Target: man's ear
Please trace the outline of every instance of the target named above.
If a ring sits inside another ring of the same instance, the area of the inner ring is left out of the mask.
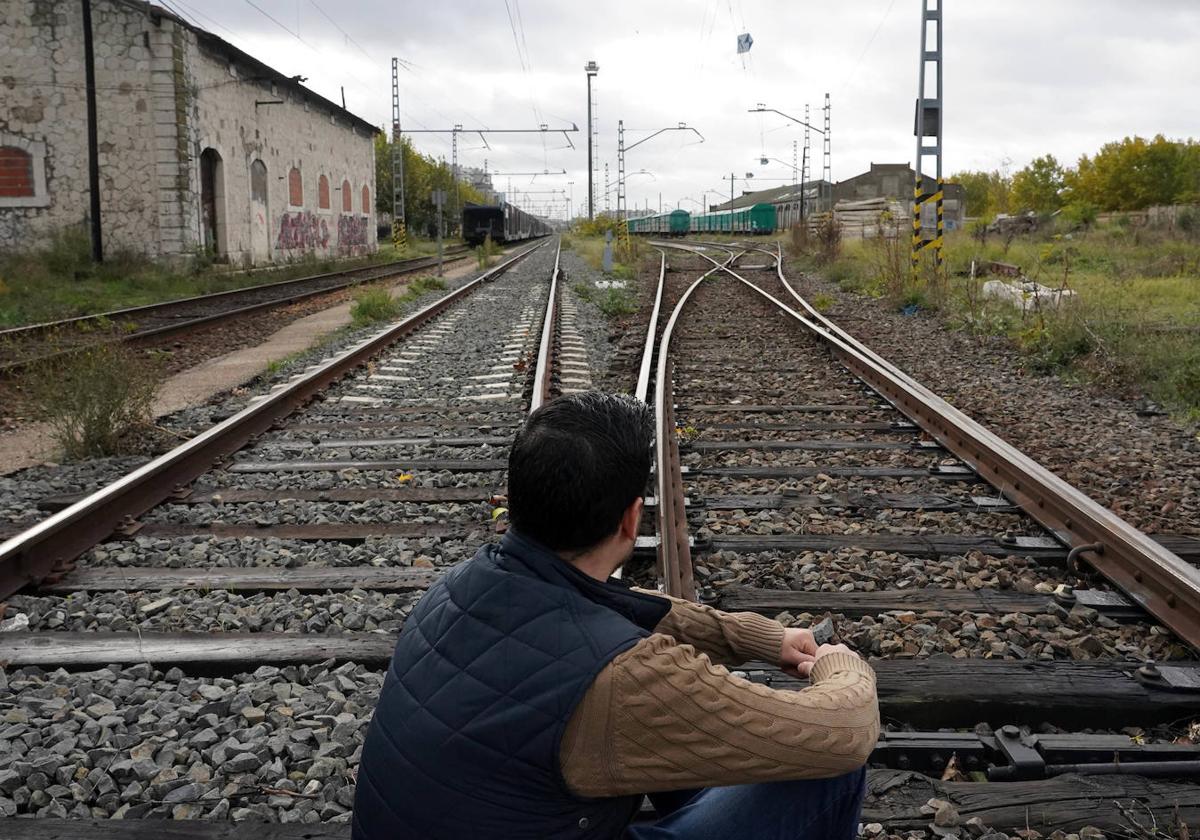
[[[621,537],[627,540],[635,540],[638,535],[644,504],[643,498],[639,495],[629,506],[623,514],[620,522],[619,533]]]

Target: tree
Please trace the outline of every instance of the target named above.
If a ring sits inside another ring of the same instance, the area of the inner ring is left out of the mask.
[[[1063,204],[1063,192],[1065,184],[1065,174],[1063,168],[1051,154],[1036,159],[1014,175],[1012,181],[1011,202],[1014,209],[1042,212],[1051,212],[1060,208]]]
[[[411,236],[435,236],[437,224],[436,210],[432,201],[432,192],[436,189],[445,190],[449,195],[453,190],[453,178],[449,164],[418,152],[408,137],[401,137],[404,166],[405,194],[404,198],[406,226]],[[376,157],[376,210],[390,215],[393,209],[392,162],[392,144],[384,134],[378,134],[375,139]],[[472,186],[459,178],[457,207],[469,202],[482,203],[485,197]],[[459,224],[450,216],[455,205],[451,202],[445,209],[444,224],[447,231],[457,228]]]
[[[990,172],[980,171],[965,171],[953,175],[950,180],[961,185],[965,192],[966,213],[974,217],[989,218],[1008,211],[1012,179],[996,170]]]

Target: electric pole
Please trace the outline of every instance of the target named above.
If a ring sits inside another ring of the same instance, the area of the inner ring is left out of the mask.
[[[917,271],[921,249],[933,245],[935,268],[941,268],[944,236],[943,203],[944,189],[942,165],[943,133],[942,107],[943,89],[942,55],[943,41],[942,12],[941,0],[922,0],[918,97],[916,105],[915,130],[917,141],[914,187],[912,248],[912,271]],[[933,192],[927,193],[924,188],[925,169],[923,160],[927,157],[933,157],[937,184]],[[924,207],[934,204],[936,215],[936,227],[932,238],[925,238]],[[926,97],[927,75],[932,68],[936,94],[932,97]],[[931,25],[934,31],[933,48],[929,50],[929,32]],[[926,137],[934,138],[932,146],[926,144]]]
[[[824,118],[823,147],[823,180],[829,185],[830,191],[832,188],[831,151],[830,121],[831,116],[830,93],[825,93]]]
[[[403,150],[401,140],[401,131],[398,86],[398,58],[392,57],[392,142],[391,147],[393,203],[392,237],[394,250],[401,251],[406,250],[405,205],[403,161]]]
[[[594,216],[594,206],[593,151],[593,122],[591,80],[598,72],[598,64],[594,61],[589,61],[584,67],[587,77],[587,100],[588,164],[588,219],[592,220]]]

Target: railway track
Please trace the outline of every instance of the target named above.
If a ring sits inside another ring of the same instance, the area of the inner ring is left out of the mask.
[[[778,255],[756,246],[662,244],[675,268],[660,280],[664,304],[656,334],[653,390],[659,424],[656,485],[657,578],[669,592],[731,610],[750,610],[829,632],[869,656],[877,672],[884,733],[876,750],[865,819],[898,830],[928,828],[938,810],[945,830],[976,816],[997,829],[1076,830],[1084,824],[1130,831],[1130,803],[1165,826],[1200,819],[1200,787],[1176,781],[1195,778],[1200,752],[1191,742],[1171,743],[1200,712],[1200,663],[1195,658],[1199,542],[1187,537],[1146,537],[1042,469],[820,316],[787,285]],[[774,668],[748,665],[748,678],[778,687],[801,687]],[[926,807],[931,798],[951,805]]]
[[[516,426],[533,405],[589,383],[585,352],[574,326],[577,313],[560,280],[557,245],[544,242],[515,255],[471,283],[302,374],[186,444],[87,498],[52,501],[58,512],[0,547],[0,590],[8,599],[8,616],[24,615],[28,629],[0,634],[0,809],[41,819],[0,821],[0,837],[101,836],[111,827],[90,818],[123,817],[121,837],[162,837],[163,823],[135,816],[183,819],[184,836],[231,836],[228,818],[304,823],[329,822],[329,836],[347,836],[357,752],[403,617],[443,568],[466,557],[501,524],[507,447]],[[276,825],[268,836],[305,836]]]
[[[346,837],[358,749],[399,627],[426,586],[503,527],[505,449],[526,412],[557,394],[589,387],[594,379],[555,246],[541,246],[511,258],[484,276],[298,377],[197,438],[88,498],[47,500],[59,512],[0,547],[0,595],[30,626],[0,635],[0,812],[40,817],[0,822],[0,835],[16,837],[161,837],[166,816],[188,837]],[[776,256],[750,247],[663,247],[658,286],[647,298],[647,319],[623,339],[631,346],[625,379],[595,380],[656,404],[659,427],[649,518],[630,574],[636,581],[730,609],[746,609],[825,629],[863,652],[877,669],[885,733],[875,751],[866,819],[892,831],[956,827],[974,816],[1001,830],[1128,826],[1128,818],[1200,821],[1200,787],[1176,781],[1200,770],[1197,747],[1172,742],[1200,712],[1194,651],[1146,612],[1155,609],[1187,639],[1188,589],[1124,595],[1092,567],[1095,555],[1069,550],[1095,535],[1038,523],[986,462],[952,452],[961,428],[924,430],[920,411],[840,359],[852,349],[904,384],[910,402],[920,391],[789,294]],[[1180,560],[1167,568],[1187,580],[1200,553],[1196,540],[1162,538]],[[774,686],[801,687],[765,663],[749,663],[745,676]],[[230,826],[229,818],[300,824]]]
[[[183,334],[235,318],[296,303],[358,285],[415,273],[438,265],[437,257],[419,257],[386,264],[360,267],[330,273],[268,283],[220,292],[56,321],[0,330],[0,374],[80,350],[99,342],[116,340],[133,343],[140,343]],[[470,253],[469,247],[447,249],[445,258],[454,259]]]

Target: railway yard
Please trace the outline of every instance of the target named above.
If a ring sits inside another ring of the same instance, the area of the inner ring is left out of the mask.
[[[938,329],[845,305],[831,313],[853,333],[1123,516],[1102,539],[1132,541],[1164,567],[1144,569],[1123,596],[1090,559],[1041,524],[986,478],[986,461],[968,465],[914,421],[914,407],[834,358],[800,301],[822,281],[785,275],[774,245],[661,242],[641,262],[636,313],[610,321],[571,288],[596,272],[552,238],[516,247],[493,268],[421,298],[396,324],[359,331],[262,381],[255,395],[232,395],[167,419],[188,441],[147,464],[123,460],[32,470],[3,479],[6,542],[0,548],[5,597],[0,785],[5,837],[108,836],[98,819],[121,817],[120,837],[162,837],[160,817],[188,820],[186,836],[237,837],[246,819],[283,823],[270,836],[347,837],[357,757],[394,639],[425,587],[504,529],[505,449],[525,413],[545,399],[591,387],[637,394],[657,408],[659,448],[641,546],[626,570],[633,581],[729,610],[753,610],[795,626],[821,626],[868,658],[877,672],[883,733],[872,759],[863,836],[1065,836],[1089,825],[1111,837],[1200,820],[1194,675],[1188,584],[1157,597],[1154,575],[1194,578],[1200,547],[1195,505],[1197,445],[1166,418],[1056,383],[1013,376],[1009,361],[931,334],[916,353],[902,331]],[[773,687],[802,687],[769,664],[751,662],[740,673]],[[1044,412],[1078,419],[1046,434]]]
[[[791,840],[1188,840],[1200,833],[1200,147],[1175,90],[1196,87],[1200,10],[1087,3],[946,4],[935,0],[846,4],[743,3],[426,5],[218,0],[7,0],[0,35],[0,840],[347,840],[556,837]]]

